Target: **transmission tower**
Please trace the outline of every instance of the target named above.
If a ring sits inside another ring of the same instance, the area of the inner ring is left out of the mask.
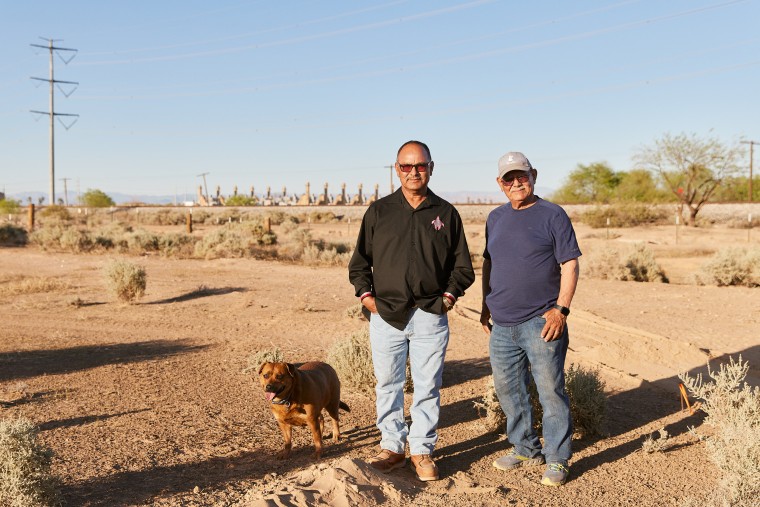
[[[54,79],[54,53],[58,54],[62,61],[67,64],[75,57],[78,50],[74,49],[58,47],[53,44],[59,40],[40,38],[47,41],[48,45],[30,44],[32,46],[49,50],[49,79],[34,77],[30,78],[41,81],[47,81],[49,84],[49,112],[33,110],[30,111],[35,114],[46,115],[49,117],[49,170],[50,174],[49,201],[51,205],[55,204],[55,161],[54,142],[55,118],[63,116],[74,117],[74,119],[71,123],[67,124],[60,119],[61,125],[68,130],[77,121],[79,114],[56,113],[54,109],[54,89],[56,84],[65,97],[70,96],[79,84],[78,82],[64,81]],[[73,85],[75,87],[68,93],[61,88],[61,84]],[[65,59],[60,55],[65,51],[71,52],[71,58]]]

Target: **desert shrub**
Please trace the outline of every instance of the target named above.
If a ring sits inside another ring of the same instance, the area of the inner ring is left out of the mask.
[[[506,417],[500,405],[494,386],[493,376],[489,376],[486,380],[486,384],[482,399],[473,402],[480,418],[481,425],[485,431],[490,433],[503,432],[506,424]]]
[[[703,264],[699,273],[695,274],[696,283],[723,286],[741,285],[752,287],[760,285],[760,249],[756,248],[752,249],[735,247],[721,250],[713,255],[707,262]]]
[[[627,281],[654,282],[668,283],[668,279],[651,252],[644,243],[638,243],[623,251],[617,248],[606,246],[590,253],[587,260],[581,265],[585,275],[592,278]]]
[[[126,241],[126,248],[130,253],[139,254],[150,252],[155,252],[159,250],[159,236],[151,232],[140,229],[138,230],[129,232],[123,237]]]
[[[669,438],[669,434],[663,427],[662,429],[658,430],[659,436],[656,440],[652,434],[647,435],[642,444],[642,451],[649,453],[664,452],[672,446],[672,443]]]
[[[27,244],[28,240],[28,235],[26,229],[10,224],[4,224],[0,226],[0,246],[22,246]]]
[[[333,223],[339,221],[338,217],[332,212],[313,211],[304,216],[299,217],[300,222],[321,223]]]
[[[363,306],[361,303],[355,303],[347,308],[345,311],[346,315],[350,318],[362,318],[363,316],[362,310]]]
[[[760,496],[760,388],[748,385],[745,381],[750,366],[740,358],[736,362],[731,357],[728,364],[722,363],[717,372],[708,367],[708,374],[712,381],[704,382],[701,373],[694,378],[687,373],[680,374],[679,378],[690,392],[701,401],[700,409],[706,413],[705,423],[713,427],[715,431],[713,435],[704,438],[710,457],[720,471],[719,495],[730,505],[757,505],[757,500]]]
[[[60,249],[74,253],[81,253],[90,251],[93,246],[93,240],[87,232],[87,231],[76,228],[70,227],[63,230],[59,239]]]
[[[146,288],[147,278],[145,269],[137,265],[124,260],[113,260],[104,267],[104,273],[109,291],[116,296],[119,301],[133,303],[143,296]]]
[[[286,231],[285,240],[277,245],[277,256],[284,259],[291,260],[297,260],[301,259],[307,247],[312,244],[311,232],[307,229],[297,227],[287,232]]]
[[[343,384],[367,392],[373,392],[376,382],[373,367],[371,349],[368,330],[366,327],[354,333],[348,337],[335,342],[327,352],[327,361],[336,371]]]
[[[566,371],[566,389],[569,399],[574,428],[575,432],[583,436],[600,435],[606,418],[607,399],[604,393],[605,384],[600,378],[598,370],[587,369],[571,364]]]
[[[43,219],[53,222],[67,222],[71,220],[71,215],[66,207],[57,205],[51,205],[46,207],[45,207],[39,212],[39,216]]]
[[[577,219],[593,228],[602,228],[608,226],[607,221],[609,218],[609,226],[618,228],[625,227],[634,227],[642,225],[662,223],[666,218],[666,213],[663,209],[649,205],[631,202],[626,202],[607,206],[597,206],[580,214]]]
[[[196,256],[208,259],[233,257],[234,258],[246,257],[251,253],[250,242],[245,239],[241,236],[227,229],[217,229],[206,235],[195,245],[194,252]]]
[[[304,249],[301,259],[306,265],[320,265],[347,266],[352,254],[347,245],[339,244],[326,244],[320,241],[307,245]]]
[[[45,250],[60,250],[60,238],[66,228],[59,225],[51,225],[49,226],[43,226],[35,228],[29,235],[29,241],[34,244]]]
[[[38,441],[38,429],[32,422],[25,419],[0,420],[0,505],[11,507],[31,507],[60,505],[57,489],[57,482],[50,470],[52,452]]]
[[[255,352],[248,357],[246,368],[243,371],[243,373],[251,373],[249,372],[257,373],[261,365],[267,362],[284,362],[284,355],[278,347],[275,347],[270,349],[263,349]]]
[[[601,434],[603,425],[606,418],[606,397],[604,393],[605,384],[601,379],[597,370],[592,370],[571,364],[565,372],[565,387],[570,403],[571,414],[575,433],[581,437]],[[492,377],[489,378],[482,401],[475,402],[476,409],[486,411],[484,427],[502,431],[506,420],[496,395]],[[542,428],[543,411],[539,401],[538,393],[532,378],[528,388],[533,413],[535,429],[540,432]]]
[[[186,223],[186,213],[178,211],[165,209],[161,209],[153,213],[141,213],[140,220],[143,224],[158,225],[182,225]]]
[[[193,256],[196,238],[184,233],[171,233],[158,236],[158,250],[162,256],[168,257],[185,258],[189,258]]]

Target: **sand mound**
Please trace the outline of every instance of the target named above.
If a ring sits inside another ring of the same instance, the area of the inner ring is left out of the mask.
[[[477,485],[466,473],[458,472],[452,477],[425,484],[418,481],[410,469],[400,470],[390,475],[379,474],[361,459],[345,457],[331,465],[321,464],[312,466],[305,470],[293,473],[266,484],[263,489],[258,491],[251,490],[233,507],[273,507],[277,506],[304,507],[327,505],[340,507],[385,505],[399,505],[409,503],[403,500],[424,490],[428,487],[436,493],[455,494],[494,494],[499,488]]]

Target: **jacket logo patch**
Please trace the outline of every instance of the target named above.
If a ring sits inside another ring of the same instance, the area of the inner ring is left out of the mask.
[[[439,216],[437,216],[436,219],[431,222],[434,227],[437,231],[442,229],[444,227],[444,223],[441,220]]]

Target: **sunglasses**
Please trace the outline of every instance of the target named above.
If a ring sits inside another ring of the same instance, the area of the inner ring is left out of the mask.
[[[529,175],[525,174],[515,176],[511,177],[503,177],[502,180],[505,184],[509,186],[513,185],[515,181],[519,182],[520,183],[525,183],[529,181]]]
[[[413,168],[420,172],[425,172],[429,170],[430,162],[426,163],[412,164],[398,164],[400,170],[405,173],[410,173]]]

